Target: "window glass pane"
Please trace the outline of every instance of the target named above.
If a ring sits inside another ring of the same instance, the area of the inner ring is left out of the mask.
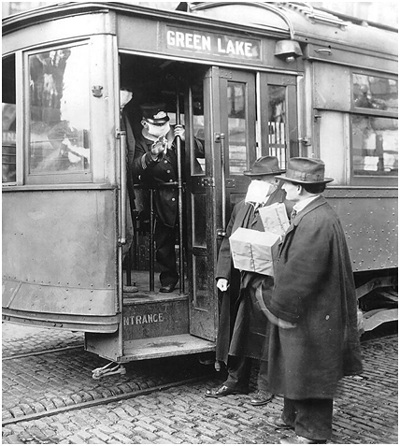
[[[15,56],[11,56],[3,59],[2,68],[3,85],[2,92],[2,182],[5,183],[16,182],[16,101],[15,78]]]
[[[29,157],[29,174],[58,173],[74,171],[88,171],[90,164],[89,123],[89,95],[88,50],[87,46],[77,46],[39,53],[29,56],[30,83],[29,108],[30,112]]]
[[[385,110],[393,112],[397,112],[398,108],[398,84],[397,80],[358,74],[353,74],[353,97],[355,106],[358,107],[373,109]]]
[[[207,309],[209,304],[209,291],[208,286],[209,272],[209,268],[207,264],[209,258],[202,256],[193,256],[193,277],[194,293],[193,306],[198,309]]]
[[[285,168],[286,164],[286,140],[285,142],[286,135],[285,131],[286,121],[286,87],[280,86],[268,85],[268,103],[269,111],[268,115],[269,119],[268,126],[268,137],[269,155],[278,157],[280,167]]]
[[[205,163],[204,148],[205,142],[204,116],[203,95],[203,85],[202,81],[195,85],[191,88],[192,96],[192,100],[193,126],[194,136],[197,141],[193,146],[194,153],[191,157],[191,169],[192,175],[205,175],[206,168]]]
[[[388,175],[393,176],[398,174],[398,125],[397,120],[388,118],[378,118],[367,116],[354,115],[351,117],[352,133],[353,173],[356,175]]]
[[[206,248],[206,234],[207,230],[206,219],[206,194],[192,194],[192,213],[193,211],[192,219],[193,223],[192,228],[192,232],[193,246]]]
[[[247,168],[246,159],[246,148],[248,143],[246,137],[246,112],[245,108],[246,100],[246,84],[235,82],[228,82],[227,92],[228,102],[228,128],[229,136],[228,140],[229,152],[229,171],[231,175],[242,175]]]

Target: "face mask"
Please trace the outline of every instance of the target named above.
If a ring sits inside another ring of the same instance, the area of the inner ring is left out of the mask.
[[[129,91],[125,90],[121,90],[120,93],[120,105],[121,109],[132,99],[133,95],[133,93]]]
[[[248,188],[245,200],[246,203],[249,202],[260,204],[260,203],[264,203],[267,199],[270,194],[275,190],[276,186],[273,184],[260,180],[252,180]]]
[[[168,122],[161,126],[154,125],[149,123],[147,123],[147,129],[149,134],[157,138],[164,136],[169,132],[170,128],[170,126]]]

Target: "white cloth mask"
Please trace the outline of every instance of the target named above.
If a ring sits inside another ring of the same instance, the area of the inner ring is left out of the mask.
[[[168,122],[161,126],[160,126],[147,123],[148,128],[147,129],[148,133],[152,136],[156,137],[157,138],[164,136],[168,133],[170,129],[170,125],[169,122]]]
[[[269,197],[276,188],[276,185],[260,180],[252,180],[248,188],[245,200],[246,203],[250,203],[249,202],[257,204],[265,203]]]
[[[120,93],[120,107],[122,110],[124,106],[132,99],[133,95],[133,93],[129,91],[125,90],[121,90]]]

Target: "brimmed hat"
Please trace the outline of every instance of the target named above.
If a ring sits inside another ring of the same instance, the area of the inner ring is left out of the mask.
[[[154,103],[150,104],[142,104],[141,108],[143,119],[152,124],[158,125],[162,125],[169,121],[169,118],[166,112],[166,107],[164,103],[159,103],[155,104]]]
[[[249,176],[275,175],[280,173],[284,173],[286,171],[279,167],[279,162],[277,157],[273,156],[263,156],[256,160],[250,170],[242,172],[244,175]]]
[[[314,184],[327,183],[334,180],[331,178],[325,178],[325,165],[323,161],[319,159],[313,159],[302,157],[298,157],[292,158],[288,161],[288,167],[286,171],[286,175],[281,175],[276,178],[286,181],[304,184]]]

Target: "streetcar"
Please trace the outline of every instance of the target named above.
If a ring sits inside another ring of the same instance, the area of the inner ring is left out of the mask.
[[[291,156],[317,157],[325,160],[327,177],[335,178],[324,193],[341,218],[349,246],[364,332],[397,318],[397,221],[398,131],[397,29],[314,8],[304,2],[204,2],[180,3],[176,10],[165,10],[117,2],[62,2],[13,15],[3,19],[3,124],[2,131],[3,293],[2,316],[4,321],[85,332],[85,349],[114,363],[188,354],[213,354],[218,327],[218,299],[215,277],[219,246],[233,206],[244,198],[249,180],[243,173],[262,155],[276,155],[283,169]],[[120,88],[128,81],[133,90],[131,113],[133,134],[141,131],[140,105],[156,94],[165,104],[171,123],[185,125],[184,165],[178,182],[180,210],[175,244],[181,277],[176,289],[167,294],[159,293],[157,282],[158,271],[154,256],[152,191],[135,184],[132,205],[126,167],[127,136],[120,123]],[[202,139],[205,153],[197,158],[195,140]],[[68,129],[69,150],[64,134],[56,131],[61,125]],[[129,221],[134,231],[130,240]]]

